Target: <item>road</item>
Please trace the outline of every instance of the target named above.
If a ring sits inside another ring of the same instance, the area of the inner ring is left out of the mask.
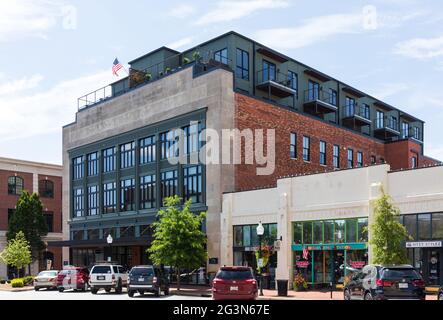
[[[123,294],[108,293],[101,291],[96,295],[91,294],[91,292],[80,292],[68,291],[61,293],[57,291],[50,291],[42,290],[38,292],[33,291],[15,292],[0,291],[0,300],[160,300],[158,299],[167,300],[210,300],[210,298],[181,296],[162,296],[157,298],[150,294],[146,294],[142,297],[135,295],[134,298],[129,298],[125,291]]]

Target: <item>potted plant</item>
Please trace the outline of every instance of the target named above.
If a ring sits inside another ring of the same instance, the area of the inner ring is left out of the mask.
[[[166,74],[170,73],[172,69],[170,67],[166,67],[165,70],[165,74]]]
[[[189,58],[185,57],[183,59],[183,64],[189,64],[191,62]]]
[[[152,78],[152,74],[150,73],[146,73],[145,77],[146,81],[150,81]]]
[[[301,273],[297,273],[294,279],[293,284],[293,289],[296,291],[304,291],[308,289],[308,284],[306,280],[302,275]]]
[[[195,51],[192,56],[193,56],[194,61],[199,62],[201,59],[202,58],[199,51]]]

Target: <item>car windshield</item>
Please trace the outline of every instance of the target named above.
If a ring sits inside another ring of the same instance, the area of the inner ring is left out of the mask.
[[[218,274],[217,273],[217,278],[225,280],[242,280],[253,279],[253,276],[251,270],[228,270],[224,269],[226,270],[220,270]]]
[[[45,271],[41,272],[37,275],[40,277],[53,277],[57,275],[57,272],[55,271]]]
[[[421,279],[421,277],[419,273],[414,269],[385,269],[383,272],[382,278],[385,279]]]
[[[111,269],[110,266],[98,266],[94,267],[91,273],[96,274],[109,274],[111,273]]]
[[[151,268],[133,268],[130,273],[131,273],[132,276],[152,276],[153,274],[153,269]]]

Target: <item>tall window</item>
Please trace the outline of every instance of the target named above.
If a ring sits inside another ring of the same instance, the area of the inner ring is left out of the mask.
[[[297,134],[295,133],[291,133],[290,136],[290,158],[292,159],[296,159],[297,157]]]
[[[140,179],[140,209],[148,209],[155,208],[156,206],[156,176],[157,175],[153,174],[151,175],[141,176]]]
[[[237,48],[236,55],[236,77],[241,79],[248,80],[249,80],[249,53],[246,51]]]
[[[214,60],[224,64],[228,64],[228,52],[227,48],[226,48],[219,50],[214,53]]]
[[[94,216],[98,215],[99,207],[99,187],[96,185],[92,186],[88,186],[88,202],[87,206],[88,216]]]
[[[89,176],[96,176],[98,173],[98,152],[93,152],[95,153],[88,154],[87,157],[88,175]]]
[[[403,122],[402,123],[402,138],[405,139],[409,137],[409,123]]]
[[[184,175],[183,194],[185,200],[192,200],[192,203],[202,203],[202,167],[199,165],[195,166],[187,167],[183,169]]]
[[[113,147],[111,148],[110,148],[103,150],[103,171],[104,173],[111,172],[116,170],[116,149],[117,148]]]
[[[197,152],[200,150],[200,146],[199,135],[202,130],[202,126],[201,122],[195,122],[190,125],[183,127],[184,135],[184,154],[188,155],[192,153]]]
[[[24,186],[24,182],[23,178],[14,176],[8,178],[8,194],[13,195],[19,195],[22,193]]]
[[[73,179],[76,180],[82,179],[84,176],[84,156],[79,156],[81,157],[77,157],[72,160],[73,162]]]
[[[338,145],[334,145],[333,148],[333,164],[334,168],[339,169],[340,167],[340,149]]]
[[[317,100],[319,97],[319,90],[320,86],[319,83],[309,80],[308,85],[308,95],[309,101]]]
[[[48,180],[40,180],[39,183],[39,193],[40,197],[45,198],[54,198],[54,184],[52,181]]]
[[[276,65],[272,63],[265,60],[263,60],[263,68],[262,73],[263,71],[263,77],[262,81],[275,81],[276,79]]]
[[[377,110],[376,113],[376,128],[379,129],[384,127],[384,113],[380,111]]]
[[[133,167],[135,163],[135,142],[129,142],[131,143],[127,143],[120,146],[120,168],[122,169],[126,168]]]
[[[320,153],[320,164],[322,165],[326,165],[327,160],[326,157],[326,142],[322,141],[320,141],[319,149]]]
[[[103,213],[105,214],[112,213],[116,212],[117,207],[117,197],[116,182],[110,182],[112,183],[107,183],[103,184]]]
[[[420,140],[420,129],[418,127],[414,127],[413,130],[413,135],[414,139]]]
[[[290,88],[296,91],[298,91],[298,77],[297,73],[296,73],[292,71],[288,71],[288,84]]]
[[[135,210],[135,179],[125,179],[120,181],[120,210],[123,211],[131,211]]]
[[[305,136],[303,136],[303,160],[306,161],[310,161],[310,138]]]
[[[83,188],[77,188],[73,190],[74,194],[73,203],[74,201],[74,217],[83,217],[84,215],[84,192]]]
[[[337,91],[332,89],[329,89],[329,103],[332,105],[337,106]]]
[[[363,167],[363,153],[361,152],[357,152],[357,167]]]
[[[54,232],[54,217],[53,212],[46,211],[48,212],[44,212],[44,216],[45,222],[47,226],[48,232],[50,233]]]
[[[156,158],[156,138],[155,136],[151,136],[140,140],[140,164],[145,164],[155,162]]]
[[[398,126],[397,119],[395,116],[391,116],[390,119],[389,127],[392,129],[397,130],[398,130]]]
[[[167,132],[165,132],[160,134],[161,154],[161,160],[167,159],[179,156],[179,145],[178,147],[179,137],[176,131],[177,130],[171,130]]]
[[[415,154],[412,158],[412,169],[414,169],[418,167],[418,158]]]
[[[161,192],[162,204],[163,206],[163,201],[165,198],[177,195],[178,187],[178,171],[176,170],[172,170],[170,171],[166,171],[161,173]]]
[[[353,154],[353,150],[352,149],[348,149],[347,155],[348,155],[347,159],[348,163],[348,168],[353,168],[354,166]]]
[[[362,116],[367,119],[370,119],[370,109],[369,105],[368,105],[364,103],[362,105],[361,116]]]
[[[355,99],[352,98],[347,96],[345,102],[345,104],[346,116],[350,117],[355,115]]]

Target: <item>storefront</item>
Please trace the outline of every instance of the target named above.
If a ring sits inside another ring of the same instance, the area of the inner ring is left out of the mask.
[[[301,273],[310,286],[319,285],[325,285],[343,283],[345,277],[351,273],[363,268],[368,262],[368,254],[367,233],[365,230],[368,224],[368,218],[356,218],[351,219],[297,222],[293,223],[293,271],[294,275]]]
[[[427,285],[432,286],[439,286],[443,285],[443,265],[440,260],[443,259],[443,213],[436,213],[428,214],[414,214],[401,216],[401,221],[405,226],[413,240],[406,242],[406,246],[410,263],[420,272],[425,280]]]

